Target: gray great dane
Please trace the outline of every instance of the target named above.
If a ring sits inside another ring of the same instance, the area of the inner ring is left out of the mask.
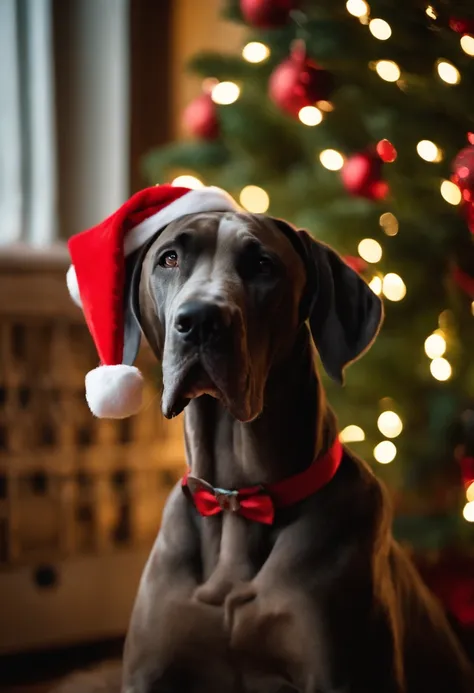
[[[191,476],[174,488],[166,504],[162,525],[141,580],[126,641],[123,666],[122,693],[474,693],[473,671],[450,629],[440,607],[422,583],[410,561],[392,537],[390,509],[385,490],[367,465],[348,450],[342,450],[329,477],[291,504],[274,505],[271,521],[259,521],[245,514],[245,494],[236,495],[237,489],[273,489],[284,479],[305,478],[305,470],[321,468],[337,441],[336,418],[327,404],[316,370],[315,348],[328,375],[342,382],[344,368],[363,354],[375,339],[382,319],[381,302],[367,285],[333,250],[281,220],[258,215],[216,212],[189,215],[171,223],[130,261],[131,303],[128,316],[125,348],[136,352],[142,330],[163,368],[162,409],[167,418],[185,411],[186,454]],[[207,516],[202,502],[215,500]]]

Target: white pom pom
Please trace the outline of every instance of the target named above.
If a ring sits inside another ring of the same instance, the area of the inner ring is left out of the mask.
[[[75,269],[73,265],[71,265],[68,270],[66,276],[67,285],[69,293],[71,297],[74,302],[78,307],[82,308],[82,304]]]
[[[120,365],[101,366],[89,372],[85,377],[86,389],[86,399],[93,414],[99,418],[123,419],[138,413],[142,405],[143,385],[143,376],[135,366]]]

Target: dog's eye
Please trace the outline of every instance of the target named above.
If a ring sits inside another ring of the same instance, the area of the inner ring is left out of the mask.
[[[248,259],[246,263],[246,273],[249,278],[263,276],[267,277],[273,275],[274,269],[274,265],[271,259],[265,256],[261,255],[257,255],[253,257]]]
[[[245,281],[251,281],[261,279],[272,279],[276,276],[278,268],[273,258],[263,252],[261,248],[255,244],[251,244],[244,248],[242,253],[238,259],[238,272]]]
[[[166,251],[160,258],[158,264],[163,267],[168,268],[176,268],[178,265],[178,254],[174,251]]]
[[[274,266],[271,260],[267,257],[265,257],[261,256],[258,260],[258,272],[261,274],[270,274],[273,272]]]

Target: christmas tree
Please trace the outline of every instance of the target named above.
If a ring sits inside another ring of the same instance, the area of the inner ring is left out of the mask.
[[[474,206],[474,92],[474,8],[462,3],[381,0],[337,2],[325,0],[227,0],[222,8],[229,20],[244,23],[247,28],[241,55],[206,53],[195,57],[190,67],[203,78],[203,92],[182,114],[191,138],[150,153],[143,164],[150,183],[164,182],[185,174],[184,185],[218,185],[231,193],[247,210],[285,218],[338,250],[384,299],[385,323],[374,348],[348,370],[344,389],[332,384],[320,370],[331,404],[338,415],[342,440],[370,463],[392,491],[396,513],[395,533],[418,551],[456,547],[468,552],[473,543],[474,495]]]

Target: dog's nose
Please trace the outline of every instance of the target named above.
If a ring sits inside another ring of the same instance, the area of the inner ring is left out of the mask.
[[[178,310],[175,320],[175,326],[177,331],[188,341],[196,345],[210,341],[222,335],[222,334],[229,325],[230,320],[228,315],[224,308],[214,303],[194,300],[184,303]]]

